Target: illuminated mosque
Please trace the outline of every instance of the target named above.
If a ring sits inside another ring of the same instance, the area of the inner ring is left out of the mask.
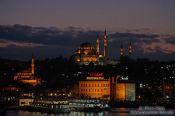
[[[107,51],[107,41],[106,30],[104,33],[104,51],[103,55],[101,54],[100,53],[99,37],[97,35],[96,42],[96,46],[95,46],[90,43],[86,42],[87,43],[82,43],[79,48],[75,51],[74,56],[75,54],[75,58],[74,58],[76,62],[80,64],[85,65],[90,64],[88,63],[93,62],[95,64],[99,64],[103,65],[105,62],[107,58],[106,59]]]
[[[22,71],[17,73],[14,75],[14,79],[15,81],[20,82],[25,84],[29,84],[33,86],[35,86],[41,84],[41,78],[40,77],[36,77],[35,74],[35,62],[34,55],[32,55],[31,68],[32,69],[24,70]]]
[[[74,61],[81,65],[87,65],[91,62],[97,65],[114,64],[118,63],[115,61],[109,60],[107,57],[108,52],[107,49],[107,39],[106,30],[104,31],[103,40],[103,54],[100,53],[100,47],[99,36],[97,36],[96,41],[96,45],[92,45],[91,43],[85,42],[87,43],[82,43],[78,49],[74,52]],[[121,44],[120,51],[120,57],[124,56],[124,49],[122,45]],[[128,48],[129,57],[130,55],[131,57],[132,51],[131,41]]]

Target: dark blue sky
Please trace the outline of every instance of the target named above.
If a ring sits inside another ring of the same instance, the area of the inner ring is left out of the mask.
[[[12,58],[23,59],[29,56],[30,53],[35,47],[38,54],[39,58],[54,57],[59,55],[63,55],[70,56],[74,50],[81,42],[91,40],[94,42],[96,35],[91,33],[86,33],[83,31],[95,31],[95,33],[102,32],[105,28],[108,30],[108,34],[110,34],[110,42],[112,50],[111,49],[110,56],[113,58],[117,58],[118,53],[118,47],[120,46],[121,42],[126,43],[131,40],[136,47],[141,48],[136,50],[138,54],[134,57],[144,56],[153,59],[161,59],[165,60],[174,59],[175,49],[175,12],[175,0],[0,0],[0,25],[10,25],[17,24],[26,25],[34,27],[49,27],[51,26],[59,28],[64,33],[64,37],[58,36],[63,39],[55,40],[53,36],[49,36],[50,39],[49,41],[45,40],[44,43],[39,36],[33,36],[39,41],[34,41],[29,37],[24,36],[20,37],[21,34],[26,34],[28,33],[21,32],[17,33],[15,37],[9,35],[8,37],[1,33],[0,38],[0,49],[1,57],[8,57]],[[75,42],[72,41],[72,39],[77,31],[76,29],[71,33],[66,33],[69,26],[82,28],[82,34],[77,34],[78,36],[83,35]],[[147,35],[156,34],[157,38],[137,36],[136,37],[125,35],[119,36],[114,34],[117,32],[120,33],[142,34]],[[56,41],[57,45],[50,44],[50,41]],[[62,50],[54,50],[59,48],[61,44],[64,49]],[[42,37],[46,39],[49,35],[42,35]],[[72,44],[68,43],[70,38]],[[8,29],[1,28],[1,30],[6,30]],[[115,44],[116,40],[120,42]],[[29,44],[29,42],[32,46],[32,49]],[[88,39],[85,37],[91,37]],[[23,46],[29,46],[26,48]],[[65,35],[68,36],[66,39]],[[9,52],[12,50],[14,52]],[[155,39],[157,40],[155,43]],[[57,41],[61,40],[61,42]],[[44,48],[42,45],[44,44]],[[15,49],[13,48],[15,45]],[[52,52],[51,54],[50,49]]]
[[[99,0],[41,0],[0,0],[0,24],[22,24],[36,26],[52,26],[63,27],[72,26],[89,27],[95,29],[102,29],[106,28],[112,31],[124,30],[129,29],[148,28],[155,32],[174,34],[175,36],[175,12],[174,14],[175,8],[175,0]]]

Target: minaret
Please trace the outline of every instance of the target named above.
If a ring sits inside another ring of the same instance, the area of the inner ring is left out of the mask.
[[[97,55],[99,55],[99,36],[97,35],[96,41],[96,45]]]
[[[104,55],[105,59],[107,55],[107,39],[106,35],[106,31],[105,29],[104,36]]]
[[[34,76],[35,67],[35,63],[34,54],[32,54],[32,58],[31,67],[31,72]]]
[[[129,55],[129,57],[132,53],[132,46],[130,41],[128,49]]]
[[[121,45],[120,50],[120,56],[123,56],[124,54],[124,50],[123,45]]]

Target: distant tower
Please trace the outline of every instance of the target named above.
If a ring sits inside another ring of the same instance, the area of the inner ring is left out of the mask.
[[[107,40],[106,31],[105,29],[104,36],[104,56],[106,59],[107,53]]]
[[[123,56],[124,54],[124,50],[123,45],[121,45],[120,50],[120,56]]]
[[[31,68],[31,72],[34,76],[35,64],[34,53],[33,55],[32,53],[32,57]]]
[[[99,55],[99,36],[97,35],[96,41],[96,45],[97,55]]]
[[[129,55],[131,55],[133,51],[132,50],[132,46],[130,41],[128,49]]]

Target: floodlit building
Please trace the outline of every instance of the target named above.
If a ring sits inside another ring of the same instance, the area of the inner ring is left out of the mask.
[[[29,84],[33,86],[35,86],[39,84],[41,84],[41,78],[40,77],[36,77],[35,74],[35,62],[34,55],[32,55],[31,69],[25,70],[22,71],[15,74],[14,76],[14,80],[18,82],[24,83],[25,84]]]
[[[90,43],[86,42],[87,43],[82,43],[78,49],[74,52],[74,58],[75,62],[79,63],[81,65],[87,65],[91,62],[95,63],[93,64],[103,65],[105,62],[107,58],[107,41],[106,30],[104,33],[104,51],[103,55],[101,54],[100,53],[100,45],[99,38],[97,35],[96,41],[96,45],[94,45]]]
[[[97,54],[97,50],[96,49],[92,44],[88,43],[84,43],[80,45],[80,48],[75,51],[75,56],[76,54],[75,58],[76,62],[80,63],[81,64],[89,64],[90,62],[97,63],[99,60],[99,55]]]
[[[100,74],[93,73],[89,75],[91,76],[87,76],[85,80],[81,81],[79,81],[79,95],[80,97],[93,98],[102,99],[111,100],[109,99],[116,101],[135,101],[135,84],[133,83],[127,83],[129,82],[122,83],[118,83],[117,79],[124,78],[121,76],[113,77],[106,79],[104,77],[102,73]],[[125,77],[124,79],[126,79]]]
[[[135,84],[131,83],[117,83],[116,86],[116,93],[115,100],[118,101],[135,101]]]
[[[103,76],[103,74],[90,74],[90,76],[86,77],[86,80],[80,81],[79,82],[79,95],[82,97],[94,98],[101,99],[109,99],[110,95],[110,81],[109,79],[105,79]]]
[[[112,77],[110,83],[111,81],[111,99],[115,101],[135,101],[135,83],[132,83],[128,82],[128,76],[123,76],[119,75],[115,77]],[[126,81],[124,82],[120,82],[118,81],[119,79],[123,81]]]

